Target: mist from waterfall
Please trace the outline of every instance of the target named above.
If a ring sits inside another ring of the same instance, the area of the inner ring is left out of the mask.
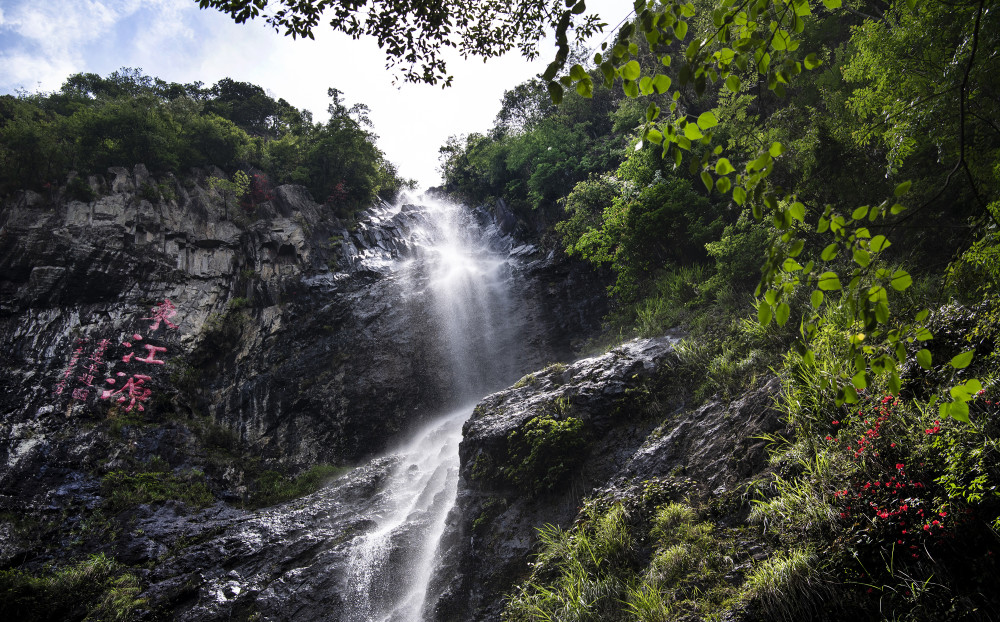
[[[463,422],[470,416],[475,401],[489,391],[508,385],[517,377],[523,333],[509,288],[510,270],[505,257],[491,248],[489,232],[480,227],[469,210],[453,204],[422,198],[420,208],[426,216],[422,225],[411,232],[414,256],[400,263],[397,270],[408,299],[419,302],[438,334],[442,361],[455,397],[470,404],[439,417],[411,435],[410,439],[391,454],[397,462],[380,492],[379,513],[373,517],[375,526],[352,542],[348,600],[352,608],[347,618],[353,622],[417,622],[429,618],[437,597],[427,593],[438,559],[438,545],[445,530],[447,516],[456,501],[459,465],[458,448]]]

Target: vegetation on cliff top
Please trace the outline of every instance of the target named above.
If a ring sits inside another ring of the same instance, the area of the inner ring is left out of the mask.
[[[56,92],[0,96],[0,197],[24,189],[46,192],[63,186],[72,170],[80,175],[68,188],[78,199],[93,199],[87,175],[104,175],[111,166],[129,167],[142,162],[154,173],[185,172],[191,167],[215,165],[231,174],[246,170],[264,174],[250,189],[259,200],[267,194],[266,186],[295,182],[308,187],[316,200],[346,214],[370,206],[377,196],[391,200],[400,189],[410,183],[399,178],[393,166],[376,146],[365,104],[347,105],[340,90],[330,88],[329,121],[316,123],[308,110],[299,110],[283,99],[274,99],[258,86],[225,78],[209,88],[198,82],[187,84],[169,83],[132,69],[122,69],[103,78],[95,74],[74,74]]]

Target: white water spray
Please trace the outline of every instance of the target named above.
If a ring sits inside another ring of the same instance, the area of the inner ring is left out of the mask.
[[[427,594],[438,560],[438,544],[445,530],[447,515],[454,505],[457,491],[461,426],[471,413],[472,405],[453,411],[416,432],[408,443],[392,453],[397,461],[384,487],[374,529],[354,540],[350,568],[351,610],[347,618],[353,622],[418,622],[428,618],[435,599]],[[483,233],[466,210],[450,204],[422,201],[427,219],[424,228],[413,232],[413,242],[421,252],[400,268],[412,299],[425,299],[440,341],[455,397],[472,401],[491,389],[505,386],[516,378],[522,330],[507,288],[509,271],[504,258],[491,251]]]

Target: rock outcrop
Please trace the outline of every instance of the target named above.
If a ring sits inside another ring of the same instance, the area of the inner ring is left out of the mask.
[[[732,403],[711,402],[694,409],[685,409],[685,387],[671,376],[677,361],[670,337],[629,342],[597,357],[580,360],[568,366],[556,365],[524,377],[517,385],[484,398],[464,428],[458,500],[447,545],[437,620],[499,620],[504,596],[527,576],[537,530],[547,524],[568,527],[577,515],[583,496],[626,491],[634,483],[658,477],[680,476],[693,481],[706,494],[720,494],[757,472],[766,464],[766,450],[760,434],[781,430],[782,422],[772,403],[778,387],[776,380]]]
[[[427,274],[403,268],[427,249],[420,232],[428,224],[420,207],[382,205],[342,220],[298,186],[279,186],[261,203],[235,201],[210,188],[207,177],[224,175],[220,170],[194,171],[190,177],[153,177],[140,165],[87,179],[97,199],[87,202],[70,199],[65,190],[46,196],[26,191],[4,205],[0,218],[0,357],[6,379],[0,397],[0,512],[18,512],[49,526],[60,514],[91,511],[106,494],[102,478],[116,469],[143,470],[154,458],[175,474],[207,469],[212,490],[234,501],[247,490],[239,468],[218,457],[221,449],[263,468],[295,472],[315,463],[354,464],[377,453],[401,432],[469,396],[456,394],[454,379],[425,300]],[[518,313],[527,327],[525,356],[511,376],[569,355],[570,341],[599,327],[603,284],[582,270],[517,242],[494,226],[493,244],[510,252],[507,270],[520,276]],[[13,538],[0,551],[3,560],[36,559]]]

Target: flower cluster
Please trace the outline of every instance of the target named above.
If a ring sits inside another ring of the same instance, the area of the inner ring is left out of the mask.
[[[267,176],[263,174],[253,174],[251,180],[250,189],[248,194],[245,198],[249,199],[249,206],[245,202],[244,207],[249,208],[255,207],[260,203],[274,199],[273,190]]]
[[[877,545],[890,544],[898,551],[902,548],[908,556],[915,559],[926,553],[929,541],[955,537],[954,524],[946,508],[935,508],[923,477],[917,475],[926,468],[924,463],[917,464],[915,469],[909,468],[893,440],[905,427],[900,410],[901,403],[898,397],[888,395],[880,398],[864,398],[855,412],[844,421],[835,420],[831,422],[834,432],[826,438],[842,450],[859,468],[847,487],[834,492],[834,497],[840,506],[840,518],[846,522],[853,522],[857,542]],[[925,430],[926,434],[936,434],[941,428],[937,420],[934,425]]]

